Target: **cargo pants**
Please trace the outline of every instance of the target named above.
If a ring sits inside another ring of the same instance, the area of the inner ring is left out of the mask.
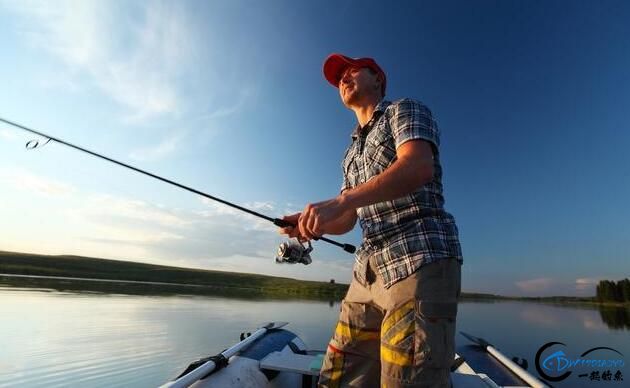
[[[411,387],[451,388],[450,367],[454,361],[457,302],[461,292],[461,265],[456,259],[447,258],[423,265],[415,273],[385,289],[381,275],[375,270],[374,259],[370,258],[367,273],[367,280],[364,284],[354,275],[346,296],[342,302],[340,316],[333,336],[329,343],[320,373],[319,387],[381,387],[386,388]]]

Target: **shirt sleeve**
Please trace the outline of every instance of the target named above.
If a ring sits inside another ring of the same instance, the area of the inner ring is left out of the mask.
[[[344,178],[346,177],[344,177],[342,185],[340,190],[340,194],[344,192],[343,191],[348,189],[349,188],[347,184],[347,180]]]
[[[440,136],[438,127],[429,108],[417,101],[406,98],[392,104],[390,114],[390,124],[396,148],[410,140],[421,139],[430,142],[434,147],[434,151],[437,152],[440,140]]]
[[[340,194],[345,190],[350,188],[349,185],[349,183],[347,178],[346,173],[344,169],[344,164],[342,161],[342,184],[340,190]]]
[[[350,184],[345,170],[345,161],[347,157],[349,150],[349,148],[346,150],[341,162],[342,178],[342,184],[340,190],[340,194],[345,190],[350,188]]]

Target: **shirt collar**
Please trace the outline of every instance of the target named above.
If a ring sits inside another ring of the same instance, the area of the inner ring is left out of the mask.
[[[366,127],[371,127],[374,123],[375,120],[377,120],[391,103],[390,101],[383,99],[377,105],[374,110],[371,118],[365,126]],[[351,135],[353,142],[358,137],[362,128],[358,123]]]

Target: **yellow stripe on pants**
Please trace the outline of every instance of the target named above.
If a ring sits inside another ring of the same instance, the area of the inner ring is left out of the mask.
[[[408,314],[414,310],[415,300],[410,300],[397,309],[383,321],[381,328],[381,333],[385,334],[390,329],[399,321]]]
[[[369,340],[376,340],[380,338],[380,334],[376,331],[362,329],[350,326],[344,322],[339,321],[336,327],[335,333],[340,336],[348,338],[354,340],[362,341]]]
[[[410,314],[414,314],[415,308],[415,300],[410,300],[391,313],[383,322],[381,331],[383,339],[388,338],[381,343],[380,351],[381,361],[403,367],[413,365],[413,343],[408,350],[398,348],[394,348],[411,335],[414,335],[416,327],[413,315],[410,319],[404,319]],[[403,322],[402,327],[396,327]]]
[[[409,336],[414,334],[416,328],[415,326],[415,322],[411,321],[401,329],[387,341],[389,344],[393,345],[397,345]]]
[[[388,363],[400,366],[408,366],[412,365],[413,361],[413,355],[411,354],[391,349],[385,346],[381,345],[380,351],[381,361],[384,361]]]

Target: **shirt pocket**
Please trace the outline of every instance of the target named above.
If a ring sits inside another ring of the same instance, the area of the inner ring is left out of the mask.
[[[367,179],[379,174],[392,164],[396,157],[396,151],[393,138],[389,130],[385,127],[375,127],[368,135],[366,138],[366,142],[363,156],[366,170]]]

